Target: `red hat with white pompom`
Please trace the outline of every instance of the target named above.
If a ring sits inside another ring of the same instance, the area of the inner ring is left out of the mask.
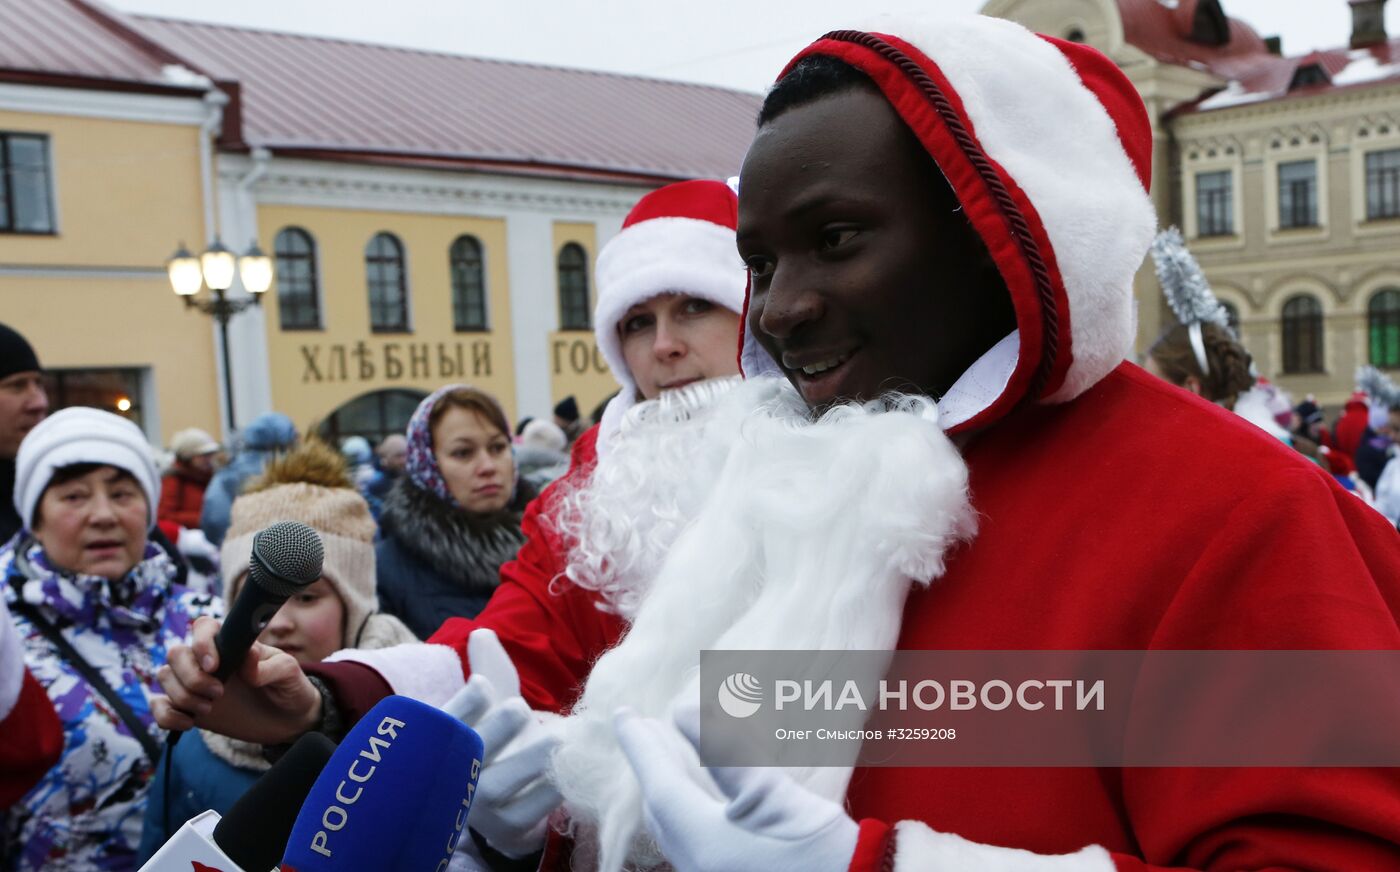
[[[623,415],[639,400],[635,381],[624,359],[618,325],[632,306],[664,293],[680,293],[704,299],[738,313],[743,309],[748,275],[736,251],[737,196],[727,183],[711,180],[694,180],[667,185],[644,196],[628,214],[619,233],[605,245],[598,259],[597,276],[598,297],[593,319],[597,344],[622,390],[609,403],[602,418],[598,444],[602,453],[619,426]]]

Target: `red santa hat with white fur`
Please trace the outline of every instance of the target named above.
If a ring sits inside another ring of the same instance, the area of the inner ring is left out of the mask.
[[[736,251],[737,196],[727,183],[711,180],[693,180],[667,185],[644,196],[625,218],[620,232],[604,246],[598,260],[598,298],[593,317],[597,344],[621,388],[603,412],[598,442],[599,453],[605,453],[625,414],[639,399],[636,383],[624,359],[618,325],[631,307],[663,293],[679,293],[701,298],[738,313],[743,309],[748,275]]]

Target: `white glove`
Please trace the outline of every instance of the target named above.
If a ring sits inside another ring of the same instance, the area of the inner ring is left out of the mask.
[[[181,527],[179,531],[176,543],[176,550],[182,554],[190,557],[203,558],[217,563],[220,555],[219,548],[211,544],[201,529]]]
[[[693,761],[699,745],[699,709],[691,708],[676,712],[675,726],[622,709],[614,717],[614,730],[641,787],[648,828],[666,858],[678,872],[779,872],[790,870],[809,872],[846,872],[857,845],[859,828],[842,807],[805,789],[779,768],[743,767],[702,767]]]
[[[495,633],[487,628],[474,631],[468,638],[468,662],[472,675],[467,684],[443,708],[477,730],[484,743],[483,767],[468,819],[468,826],[483,836],[494,849],[509,857],[520,858],[541,850],[545,841],[548,817],[563,799],[546,777],[550,757],[559,740],[554,725],[559,719],[555,714],[532,711],[520,695],[518,674]]]

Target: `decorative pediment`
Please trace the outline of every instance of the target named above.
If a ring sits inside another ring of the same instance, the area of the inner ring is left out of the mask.
[[[1272,151],[1283,151],[1321,145],[1325,147],[1329,144],[1329,138],[1326,131],[1319,123],[1309,123],[1281,126],[1270,130],[1265,137],[1267,148]]]
[[[1363,139],[1375,137],[1384,137],[1396,133],[1400,128],[1400,124],[1397,124],[1397,118],[1393,113],[1381,112],[1374,112],[1363,116],[1356,121],[1353,128],[1353,132],[1358,139]]]
[[[1182,143],[1182,152],[1190,161],[1240,157],[1244,152],[1243,146],[1240,140],[1233,136],[1225,135],[1219,135],[1186,141]]]

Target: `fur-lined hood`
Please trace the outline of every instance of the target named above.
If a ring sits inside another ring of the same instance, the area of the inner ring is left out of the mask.
[[[1074,399],[1111,372],[1131,352],[1136,331],[1132,283],[1156,231],[1156,214],[1149,195],[1152,131],[1144,104],[1128,78],[1104,55],[1085,45],[1039,36],[1010,21],[972,16],[940,18],[900,27],[900,36],[854,31],[831,32],[798,53],[788,68],[810,55],[831,56],[865,73],[892,105],[946,177],[970,223],[995,260],[1014,305],[1018,329],[1015,362],[1001,389],[943,425],[952,432],[989,426],[1021,403],[1062,403]],[[745,377],[783,372],[747,329],[747,303],[741,327],[741,366]]]
[[[380,520],[381,535],[389,538],[441,576],[460,581],[469,592],[489,592],[497,586],[499,566],[513,557],[525,540],[519,529],[524,506],[537,495],[534,487],[524,480],[519,481],[512,502],[504,509],[484,515],[469,513],[454,508],[433,494],[418,487],[406,476],[397,481],[386,498]]]

